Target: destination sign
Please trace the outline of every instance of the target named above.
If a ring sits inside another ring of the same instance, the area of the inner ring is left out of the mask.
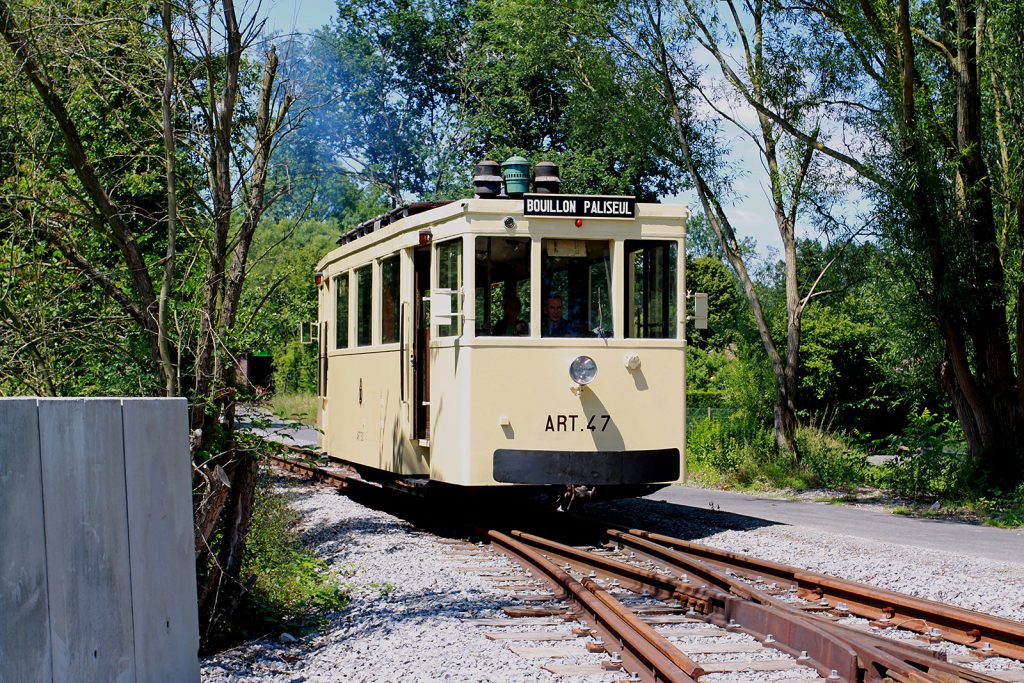
[[[524,216],[533,217],[570,217],[593,218],[636,218],[636,198],[629,196],[590,196],[535,194],[524,194]]]

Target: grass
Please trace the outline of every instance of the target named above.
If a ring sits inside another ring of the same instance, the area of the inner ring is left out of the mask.
[[[694,485],[738,490],[769,491],[787,490],[798,492],[816,488],[830,489],[816,500],[836,505],[855,500],[866,490],[882,491],[898,501],[893,514],[954,518],[1005,527],[1024,527],[1024,485],[1009,493],[989,492],[979,489],[979,477],[957,431],[927,412],[915,418],[905,432],[877,446],[900,455],[882,466],[867,463],[868,448],[843,434],[812,426],[799,428],[796,439],[802,458],[800,462],[775,450],[771,430],[753,422],[739,411],[723,419],[698,418],[687,423],[687,465],[689,482]]]
[[[317,398],[316,394],[298,393],[280,393],[273,396],[268,405],[273,414],[279,417],[291,419],[308,424],[315,424],[317,417]]]
[[[242,576],[250,577],[251,586],[236,610],[220,623],[217,632],[210,637],[204,648],[208,652],[214,652],[249,639],[267,636],[277,637],[285,631],[297,637],[324,628],[329,622],[332,615],[347,606],[349,588],[344,582],[345,575],[334,570],[302,544],[296,529],[298,515],[288,507],[288,497],[274,488],[274,482],[264,472],[258,481]]]

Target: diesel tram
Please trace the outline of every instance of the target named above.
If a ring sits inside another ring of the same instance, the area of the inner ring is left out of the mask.
[[[581,499],[641,495],[682,479],[685,473],[685,334],[687,319],[684,259],[686,208],[680,205],[636,203],[631,197],[531,194],[498,199],[479,192],[476,198],[404,206],[347,232],[317,266],[319,305],[319,417],[323,451],[352,465],[366,477],[387,477],[418,485],[551,494],[566,503]]]

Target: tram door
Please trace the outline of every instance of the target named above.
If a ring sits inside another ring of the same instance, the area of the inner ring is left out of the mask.
[[[424,298],[430,294],[431,249],[428,245],[414,249],[414,309],[412,370],[413,430],[416,439],[425,440],[429,439],[429,419],[430,415],[429,396],[429,347],[430,337],[429,312]]]

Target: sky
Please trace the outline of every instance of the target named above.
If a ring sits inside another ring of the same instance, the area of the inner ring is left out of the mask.
[[[746,174],[734,183],[739,200],[729,209],[728,214],[739,236],[751,236],[757,242],[759,255],[765,258],[774,248],[776,255],[781,249],[781,243],[767,197],[768,192],[765,176],[756,147],[749,140],[737,136],[734,141],[733,158]],[[329,22],[336,12],[337,0],[249,0],[248,11],[258,4],[260,15],[266,17],[268,30],[285,34],[294,33],[307,33]],[[692,213],[700,212],[699,201],[694,193],[688,192],[676,196],[663,198],[663,202],[688,204]]]
[[[337,5],[336,0],[262,0],[260,7],[260,14],[268,18],[267,29],[284,33],[298,32],[305,33],[325,24],[335,15]]]

